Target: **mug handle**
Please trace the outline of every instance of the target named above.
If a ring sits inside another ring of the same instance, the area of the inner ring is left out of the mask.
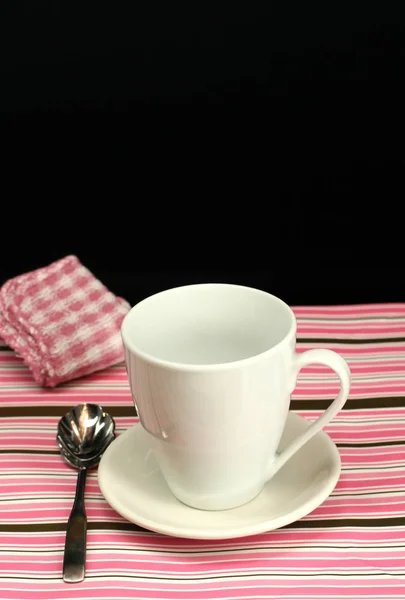
[[[351,373],[348,364],[342,356],[332,350],[324,349],[312,349],[299,354],[295,353],[294,363],[295,379],[300,369],[307,365],[315,363],[324,365],[329,367],[338,375],[340,382],[340,390],[338,395],[328,408],[316,420],[311,423],[306,431],[300,435],[281,452],[277,454],[275,458],[268,467],[267,479],[271,478],[298,450],[327,425],[342,408],[347,401],[350,390]]]

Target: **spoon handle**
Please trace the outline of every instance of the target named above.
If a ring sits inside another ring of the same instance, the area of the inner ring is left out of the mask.
[[[83,581],[85,574],[86,548],[87,520],[84,503],[84,493],[87,473],[87,469],[81,469],[78,475],[75,498],[74,502],[67,526],[65,544],[63,570],[63,578],[66,583],[75,583]]]

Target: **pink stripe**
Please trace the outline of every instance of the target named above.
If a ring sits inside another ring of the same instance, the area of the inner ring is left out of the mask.
[[[154,548],[158,550],[163,549],[173,552],[196,552],[224,550],[268,547],[272,549],[276,546],[304,545],[310,548],[327,545],[365,547],[378,544],[381,549],[387,545],[388,551],[390,544],[404,545],[405,539],[405,528],[388,526],[383,528],[377,527],[369,527],[365,528],[345,527],[334,529],[320,527],[316,529],[316,537],[313,529],[283,529],[249,537],[227,540],[217,541],[185,539],[138,531],[118,531],[110,530],[102,531],[92,530],[88,531],[88,543],[95,547],[115,546],[128,547],[132,552],[135,548],[149,551]],[[5,532],[0,532],[0,544],[7,546],[13,542],[27,548],[43,547],[44,544],[60,545],[64,540],[64,532],[34,532],[30,535],[24,532],[17,532],[12,534]]]
[[[390,407],[388,408],[364,409],[351,409],[349,412],[344,410],[335,417],[335,421],[340,422],[338,423],[351,421],[355,422],[361,420],[385,421],[388,419],[405,419],[405,407]],[[310,419],[319,415],[321,411],[300,411],[299,414]]]
[[[351,495],[345,496],[337,496],[333,494],[325,501],[322,507],[326,509],[330,509],[333,507],[339,507],[344,506],[352,511],[365,507],[371,507],[378,508],[380,512],[386,513],[391,507],[395,512],[402,510],[405,505],[405,499],[399,494],[395,495],[394,493],[378,494],[374,496],[369,495],[363,496],[355,496]]]
[[[27,371],[21,371],[13,370],[9,373],[2,370],[0,373],[0,380],[2,385],[6,385],[19,384],[21,388],[31,387],[36,385],[33,379],[31,374]],[[113,383],[118,387],[127,388],[128,386],[127,382],[123,380],[122,383],[116,379],[113,380],[110,379],[98,382],[98,384],[105,385],[110,385]],[[76,382],[74,386],[70,386],[72,387],[85,389],[91,386],[91,382],[83,380],[82,383]]]
[[[300,323],[297,328],[298,336],[306,334],[316,335],[318,334],[327,338],[336,335],[348,335],[346,336],[363,335],[370,336],[376,339],[380,336],[383,337],[392,337],[404,335],[405,331],[405,324],[388,326],[358,326],[345,324],[344,326],[328,325],[307,325],[304,323]]]
[[[382,316],[400,315],[405,316],[405,303],[390,303],[384,304],[359,304],[351,305],[321,306],[292,306],[292,309],[298,318],[310,315],[316,315],[317,319],[325,315],[328,317],[355,315],[357,317],[363,318],[367,315],[384,315]]]
[[[353,435],[356,435],[356,443],[360,442],[372,444],[387,442],[403,442],[404,438],[404,432],[399,431],[397,432],[388,431],[384,434],[381,432],[375,434],[358,431],[358,433],[345,431],[339,432],[330,427],[326,427],[325,429],[333,440],[337,443],[353,443]]]
[[[0,480],[0,494],[4,495],[5,500],[7,497],[20,498],[40,498],[47,497],[50,499],[69,495],[73,498],[76,485],[76,477],[71,477],[67,478],[49,478],[44,482],[39,483],[35,480],[26,479],[20,478],[9,483],[4,483]],[[405,476],[393,476],[390,471],[379,471],[377,479],[376,471],[372,472],[374,477],[370,478],[370,472],[363,473],[343,472],[343,473],[336,487],[336,491],[354,492],[368,491],[366,490],[377,491],[387,490],[390,491],[402,491],[405,487]],[[96,479],[89,479],[86,488],[86,493],[94,498],[97,496],[101,498],[101,493]]]
[[[165,591],[179,594],[179,598],[189,598],[183,594],[191,593],[199,595],[195,597],[207,599],[202,595],[210,592],[218,594],[223,593],[248,593],[248,589],[252,595],[258,590],[269,591],[280,593],[285,590],[297,591],[297,586],[300,591],[329,590],[328,593],[338,594],[347,587],[348,580],[343,570],[341,577],[324,575],[317,579],[299,576],[291,578],[285,576],[257,577],[251,580],[239,581],[220,580],[192,582],[175,580],[162,582],[158,580],[146,581],[139,579],[132,583],[138,589],[152,594],[158,591]],[[362,574],[349,578],[351,589],[346,590],[349,594],[357,587],[369,592],[380,590],[402,590],[403,595],[403,583],[400,578],[396,580],[382,578],[373,583],[369,573],[377,570],[371,565],[365,565]],[[77,587],[86,598],[96,591],[98,598],[103,592],[107,594],[116,587],[121,587],[120,593],[131,592],[131,581],[119,581],[112,577],[101,581],[85,581]],[[70,594],[69,587],[60,583],[48,583],[36,582],[36,588],[46,594],[47,590],[60,593]],[[12,588],[29,591],[32,584],[23,582],[14,583],[10,582],[0,582],[0,590]]]
[[[393,380],[387,383],[374,382],[372,381],[366,383],[364,382],[357,382],[354,380],[351,385],[351,394],[355,393],[380,392],[384,394],[395,392],[405,392],[405,381],[403,382],[397,380]],[[334,382],[311,382],[299,381],[296,388],[301,391],[319,391],[319,388],[335,391],[339,389],[339,384]]]
[[[4,430],[8,428],[20,429],[28,429],[35,433],[40,429],[45,429],[50,431],[54,434],[59,417],[5,417],[0,419],[0,431],[2,431],[2,436]],[[114,419],[118,430],[123,428],[125,429],[139,420],[135,417],[127,417],[115,416]],[[21,432],[15,431],[19,434]]]
[[[97,402],[105,405],[134,407],[131,396],[127,390],[116,390],[113,395],[111,389],[103,389],[91,391],[78,390],[58,396],[49,394],[46,395],[45,399],[38,394],[38,390],[34,389],[23,392],[22,389],[18,390],[7,390],[9,391],[0,390],[0,398],[4,393],[4,397],[1,401],[2,406],[27,406],[31,407],[34,403],[44,407],[50,406],[54,407],[67,405],[74,406],[77,404],[89,402]]]
[[[352,439],[355,437],[354,441],[371,439],[378,441],[401,439],[405,439],[405,414],[403,423],[396,422],[383,424],[368,424],[362,423],[356,426],[348,426],[333,422],[324,429],[337,440],[342,439]],[[14,448],[41,449],[57,451],[58,449],[53,431],[37,431],[32,433],[28,431],[3,431],[1,434],[0,447],[5,448]],[[134,419],[129,419],[128,426],[132,426],[135,421]],[[123,423],[122,430],[127,429]],[[121,427],[117,427],[118,435]]]
[[[297,577],[292,580],[270,577],[266,579],[219,581],[211,583],[200,582],[196,584],[169,582],[162,583],[157,581],[145,582],[139,580],[132,582],[125,581],[103,580],[92,585],[83,582],[77,592],[79,598],[131,598],[144,599],[203,600],[210,598],[226,599],[235,598],[249,600],[260,598],[268,600],[272,598],[342,598],[361,598],[369,600],[371,598],[403,598],[403,582],[399,579],[377,580],[373,583],[370,578],[350,578],[350,588],[346,577],[340,578],[323,578],[319,580]],[[0,584],[0,590],[5,590],[8,600],[30,600],[37,597],[32,590],[32,584],[7,584]],[[42,600],[55,600],[55,593],[59,600],[73,597],[72,592],[59,584],[50,584],[46,586],[36,583],[36,588],[41,594]]]
[[[197,576],[195,577],[221,575],[261,575],[264,569],[268,576],[291,573],[292,561],[299,561],[297,575],[304,574],[318,574],[320,569],[332,571],[341,571],[342,576],[350,570],[361,572],[372,571],[376,569],[396,569],[401,573],[404,562],[404,557],[397,558],[389,557],[382,559],[373,555],[368,557],[369,561],[373,560],[374,569],[366,566],[367,556],[350,558],[342,557],[333,559],[319,555],[312,560],[302,555],[293,556],[290,561],[267,557],[243,558],[230,562],[222,560],[213,565],[205,561],[200,564],[189,561],[178,564],[172,562],[160,563],[151,563],[128,556],[112,560],[98,560],[90,555],[86,565],[87,572],[90,576],[96,573],[106,575],[131,574],[135,569],[139,578],[147,576],[179,578]],[[15,563],[10,562],[9,567],[0,568],[0,574],[12,576],[21,574],[34,576],[45,575],[52,577],[58,577],[60,572],[60,560],[53,560],[48,556],[46,563],[41,556],[41,562],[36,562],[32,560]]]
[[[326,343],[322,342],[312,342],[312,344],[300,342],[297,345],[297,352],[303,352],[312,348],[317,348],[324,347],[329,349],[333,349],[344,356],[359,356],[357,355],[371,356],[375,355],[379,358],[390,355],[403,356],[405,351],[405,346],[402,342],[394,343],[389,342],[385,343],[367,343],[349,345],[344,343],[340,343],[330,342]]]
[[[0,482],[0,493],[8,496],[13,495],[16,497],[27,497],[31,498],[36,496],[41,497],[57,498],[60,495],[74,495],[76,484],[76,480],[70,482],[65,480],[64,482],[57,481],[35,484],[25,482],[5,484],[5,485]],[[96,494],[100,496],[102,495],[96,482],[88,481],[86,485],[86,494],[90,494],[94,497]]]
[[[404,449],[400,447],[392,449],[392,447],[385,449],[373,449],[340,448],[339,450],[344,466],[358,466],[358,467],[371,465],[376,467],[391,464],[397,464],[399,465],[404,463],[405,453]],[[366,451],[372,449],[372,453]]]
[[[344,471],[341,475],[334,492],[346,491],[363,490],[374,490],[378,491],[381,487],[386,487],[393,491],[396,489],[403,490],[405,482],[405,476],[402,474],[393,475],[393,474],[390,470],[378,472],[378,477],[374,475],[371,477],[369,471],[363,472]]]
[[[51,468],[63,473],[74,472],[62,459],[59,455],[51,455],[39,457],[35,455],[26,455],[22,454],[8,455],[0,454],[0,469],[4,468],[15,472],[25,467],[24,471],[27,472],[33,469],[38,469]],[[369,461],[372,462],[377,460],[391,462],[395,459],[404,461],[405,455],[405,451],[404,447],[397,446],[395,447],[367,448],[340,448],[340,453],[343,459],[349,462],[355,458],[361,463]]]
[[[384,425],[375,426],[362,424],[357,427],[353,426],[349,429],[334,423],[324,428],[335,441],[352,440],[355,435],[355,441],[393,441],[397,440],[402,441],[405,439],[405,421],[403,424],[391,423]],[[18,449],[30,448],[51,450],[57,452],[58,449],[55,440],[55,435],[50,433],[37,433],[25,437],[23,432],[12,432],[6,431],[1,434],[0,448],[20,448]]]
[[[344,318],[337,316],[331,316],[327,319],[323,318],[318,318],[316,315],[297,318],[297,326],[329,328],[327,326],[343,328],[349,330],[352,328],[361,327],[369,328],[370,327],[376,327],[387,328],[397,326],[405,325],[405,313],[395,316],[375,316],[371,317],[366,315],[354,318],[350,317]]]
[[[352,517],[361,516],[373,517],[378,516],[401,516],[405,511],[405,502],[402,496],[386,495],[376,497],[369,496],[361,497],[354,496],[344,497],[333,496],[325,501],[323,505],[317,508],[306,520],[321,516],[324,518],[335,517],[336,513]],[[69,515],[73,501],[59,500],[55,497],[54,501],[44,502],[39,500],[34,503],[26,501],[17,502],[13,501],[3,503],[0,519],[1,523],[11,522],[15,523],[30,522],[34,523],[49,522],[64,522]],[[113,509],[100,502],[95,502],[90,497],[86,504],[88,518],[95,521],[104,521],[125,522]]]
[[[371,367],[367,362],[363,365],[352,361],[350,367],[352,377],[359,376],[373,375],[374,376],[383,376],[386,374],[400,374],[405,376],[405,362],[402,364],[391,365],[383,363],[377,366],[374,363]],[[330,369],[321,365],[315,365],[301,369],[300,373],[300,377],[317,375],[324,377],[332,377]]]

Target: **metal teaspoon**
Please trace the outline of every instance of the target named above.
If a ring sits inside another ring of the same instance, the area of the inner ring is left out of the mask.
[[[66,583],[73,583],[83,581],[85,574],[87,522],[84,499],[84,495],[87,471],[98,464],[103,453],[115,437],[115,420],[98,405],[94,404],[81,404],[74,408],[60,419],[57,429],[57,441],[63,458],[73,467],[79,470],[75,497],[71,513],[67,524],[63,568],[63,578]]]

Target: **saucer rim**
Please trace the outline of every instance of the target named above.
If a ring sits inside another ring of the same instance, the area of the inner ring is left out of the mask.
[[[178,538],[208,540],[223,540],[248,537],[276,530],[298,521],[312,512],[328,498],[336,486],[342,470],[340,453],[336,445],[326,431],[322,430],[315,435],[313,439],[323,437],[323,443],[327,446],[332,468],[329,478],[326,484],[304,504],[298,506],[293,510],[274,517],[267,518],[254,525],[248,525],[221,531],[208,529],[202,530],[188,527],[164,525],[163,521],[151,520],[141,516],[138,511],[134,517],[134,511],[128,508],[116,497],[111,500],[113,495],[103,480],[107,478],[104,474],[104,466],[107,461],[105,457],[116,450],[118,441],[122,438],[129,438],[136,429],[143,426],[138,422],[129,427],[113,441],[104,454],[100,462],[97,475],[99,487],[104,498],[111,508],[129,522],[145,529],[152,533],[156,533]],[[288,414],[288,420],[298,420],[310,423],[311,421],[290,410]],[[203,511],[184,505],[184,509],[198,513],[212,511]],[[173,496],[173,500],[182,503]],[[281,470],[286,468],[287,463]],[[215,511],[227,513],[226,511]],[[236,507],[233,511],[238,511]]]

